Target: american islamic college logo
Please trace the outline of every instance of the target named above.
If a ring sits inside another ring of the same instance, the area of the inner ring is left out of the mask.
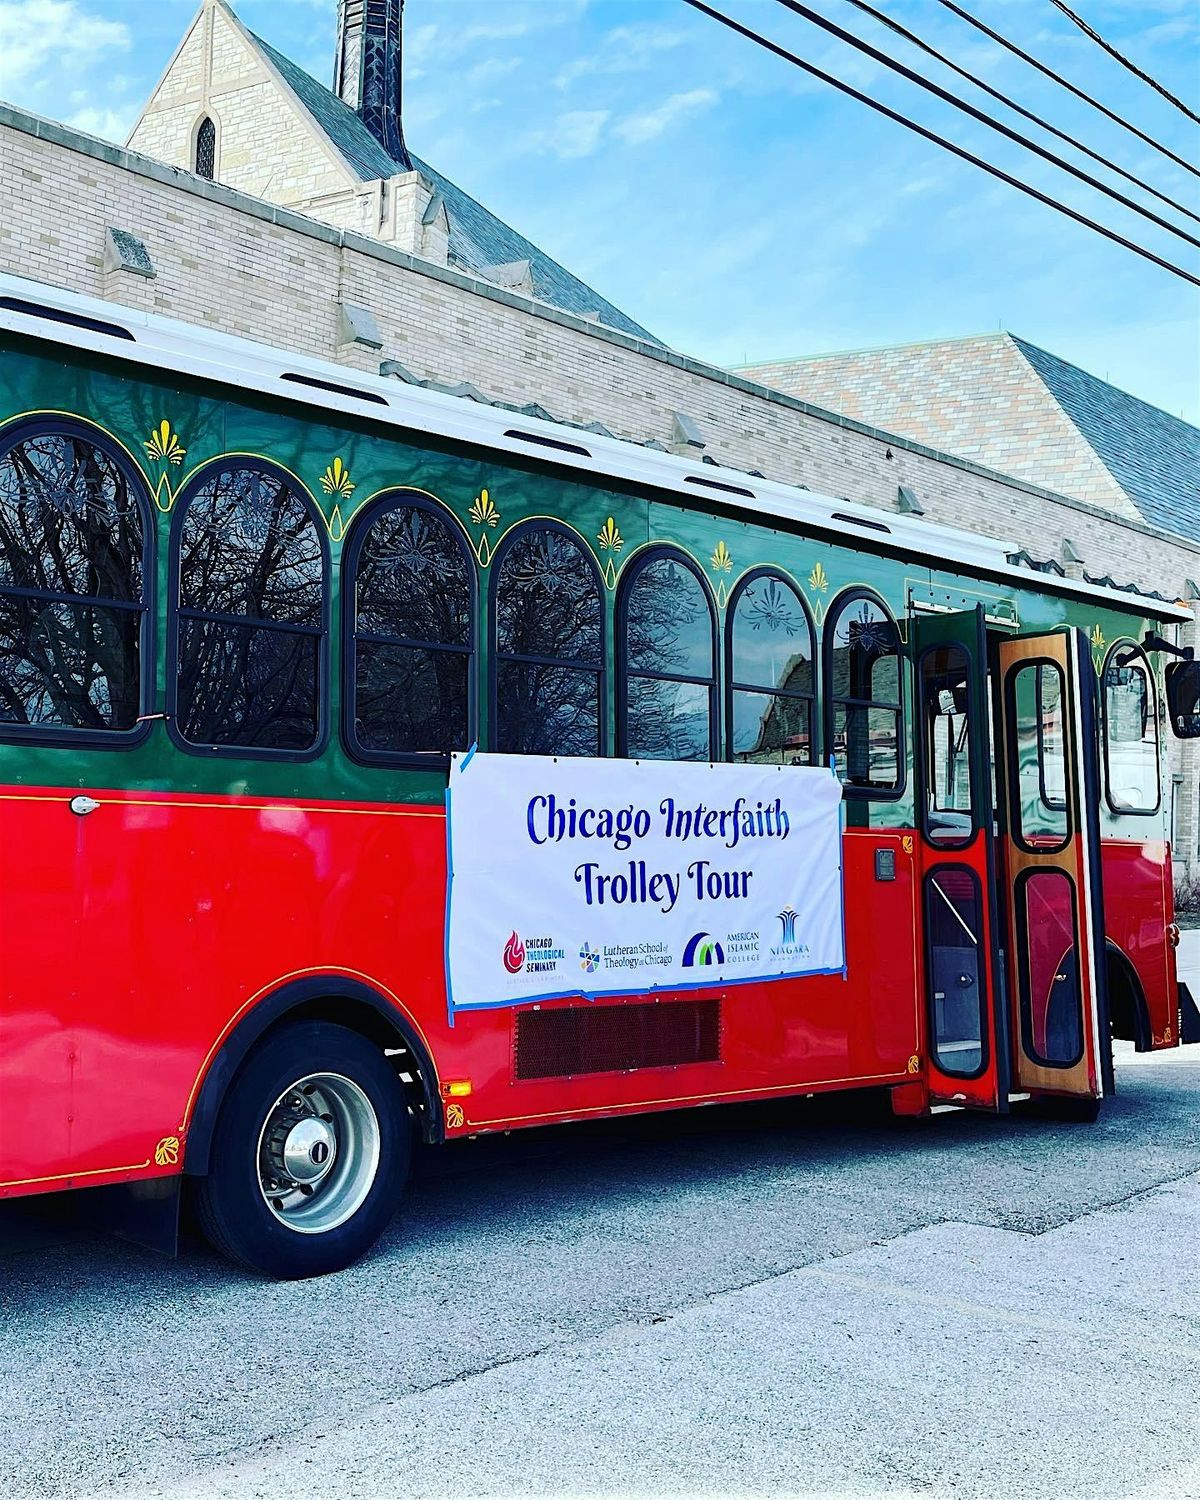
[[[721,943],[706,932],[699,932],[690,938],[684,950],[682,961],[684,967],[723,965],[725,961],[725,954]]]
[[[790,904],[777,915],[782,929],[780,942],[782,946],[793,946],[796,941],[795,927],[797,918],[797,914]]]
[[[579,950],[580,967],[587,974],[592,974],[599,968],[600,960],[600,953],[591,948],[589,943],[585,941]]]
[[[516,974],[520,972],[525,962],[526,952],[525,946],[515,929],[507,940],[503,952],[503,960],[506,970],[511,974]]]

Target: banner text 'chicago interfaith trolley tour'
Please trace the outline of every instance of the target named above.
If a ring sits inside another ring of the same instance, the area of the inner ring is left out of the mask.
[[[447,796],[449,857],[447,976],[451,1012],[580,994],[590,997],[844,971],[840,814],[841,786],[827,769],[576,759],[480,753],[454,757]]]

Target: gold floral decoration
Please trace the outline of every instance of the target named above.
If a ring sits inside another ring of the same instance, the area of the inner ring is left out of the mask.
[[[818,561],[814,566],[808,577],[808,583],[812,589],[822,592],[828,591],[829,585],[828,577],[822,563]]]
[[[730,572],[733,565],[733,560],[724,541],[720,540],[717,544],[710,558],[710,566],[714,572]]]
[[[1100,658],[1103,654],[1107,643],[1100,624],[1096,623],[1093,627],[1089,637],[1091,649],[1094,656]]]
[[[345,499],[349,498],[356,487],[342,458],[338,455],[322,474],[320,481],[325,494]]]
[[[446,1105],[446,1126],[451,1129],[461,1128],[465,1122],[465,1114],[462,1106],[454,1101]]]
[[[149,439],[143,445],[150,461],[161,462],[166,461],[173,465],[180,465],[186,453],[186,448],[182,446],[177,434],[172,431],[169,421],[165,419],[153,430]]]
[[[471,521],[475,524],[481,526],[485,525],[493,529],[497,526],[500,519],[500,514],[487,489],[483,488],[470,509],[469,514]]]
[[[178,1163],[180,1152],[180,1142],[177,1136],[169,1136],[161,1139],[155,1147],[154,1156],[155,1163],[160,1166],[174,1165]]]
[[[624,539],[621,535],[613,517],[609,516],[598,535],[599,548],[604,551],[620,552],[624,545]]]

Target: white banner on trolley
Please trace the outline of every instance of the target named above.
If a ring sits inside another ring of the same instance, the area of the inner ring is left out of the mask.
[[[452,760],[447,798],[449,872],[446,959],[450,1013],[574,995],[589,997],[845,972],[839,782],[829,769],[468,753]]]

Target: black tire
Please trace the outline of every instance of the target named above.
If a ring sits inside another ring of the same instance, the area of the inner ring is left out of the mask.
[[[196,1204],[201,1229],[216,1250],[253,1271],[278,1279],[302,1279],[341,1270],[359,1258],[374,1244],[395,1213],[409,1168],[412,1130],[403,1086],[379,1048],[348,1028],[325,1022],[293,1023],[268,1036],[246,1059],[222,1102],[213,1136],[208,1175],[197,1183]],[[368,1101],[378,1132],[364,1113],[370,1149],[365,1150],[351,1129],[338,1130],[333,1112],[312,1117],[329,1121],[335,1147],[328,1179],[305,1198],[299,1190],[291,1195],[302,1212],[316,1203],[323,1186],[332,1197],[340,1174],[357,1161],[363,1178],[356,1190],[345,1189],[345,1203],[355,1205],[344,1222],[302,1233],[287,1221],[287,1214],[270,1207],[260,1181],[260,1146],[269,1116],[277,1121],[294,1084],[316,1075],[328,1075],[360,1109],[362,1096]],[[369,1167],[377,1149],[373,1178]]]

